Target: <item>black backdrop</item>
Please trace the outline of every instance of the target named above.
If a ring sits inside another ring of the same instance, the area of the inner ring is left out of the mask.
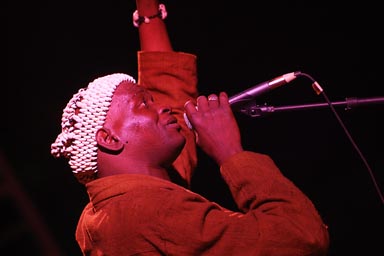
[[[98,3],[91,1],[57,1],[49,3],[32,2],[26,3],[16,2],[8,3],[3,10],[7,19],[7,51],[7,83],[2,86],[2,131],[1,150],[14,176],[46,226],[48,233],[63,255],[81,255],[73,238],[78,216],[87,200],[84,188],[74,179],[65,160],[55,160],[49,153],[50,146],[58,132],[62,109],[73,93],[96,77],[113,72],[125,72],[136,76],[136,51],[139,47],[137,30],[132,25],[131,15],[135,8],[134,1],[106,1]],[[232,95],[261,82],[286,73],[301,70],[316,79],[332,102],[344,101],[350,97],[365,99],[384,96],[382,80],[382,17],[377,6],[371,4],[340,6],[319,4],[255,3],[240,0],[235,3],[196,0],[192,1],[165,1],[169,15],[166,21],[175,50],[188,51],[198,55],[199,89],[203,95],[223,90]],[[383,253],[383,204],[376,190],[372,178],[362,160],[329,107],[294,111],[278,112],[254,118],[237,113],[245,148],[270,154],[284,173],[311,198],[329,227],[331,238],[330,255],[378,255]],[[335,109],[370,166],[378,186],[383,190],[384,182],[382,145],[384,141],[382,118],[384,105],[376,103],[345,109],[344,105]],[[4,195],[1,202],[7,219],[12,220],[1,226],[3,241],[0,249],[18,254],[41,255],[42,251],[32,228],[23,235],[15,235],[18,226],[27,219],[11,198]],[[259,105],[267,104],[275,107],[325,102],[324,98],[315,94],[308,79],[298,78],[289,84],[261,96],[254,102]],[[228,207],[233,207],[233,201],[224,198],[229,195],[217,172],[205,173],[197,171],[193,180],[193,190]],[[200,153],[200,166],[213,168],[213,163]]]

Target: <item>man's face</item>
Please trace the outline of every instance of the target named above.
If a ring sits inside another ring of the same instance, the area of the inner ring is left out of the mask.
[[[123,82],[116,90],[113,97],[111,106],[108,112],[107,117],[106,124],[111,125],[121,141],[129,147],[134,147],[137,152],[141,152],[151,158],[160,161],[168,161],[173,162],[180,152],[185,143],[185,138],[180,132],[181,128],[176,119],[172,114],[172,110],[170,106],[165,106],[158,102],[154,102],[150,93],[145,89],[138,85],[134,85],[129,82]]]

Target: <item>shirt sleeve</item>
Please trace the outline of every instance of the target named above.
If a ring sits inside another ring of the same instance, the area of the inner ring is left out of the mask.
[[[180,155],[173,164],[173,167],[186,182],[189,187],[192,174],[197,162],[195,136],[193,132],[187,126],[184,120],[184,105],[188,100],[196,98],[198,94],[197,89],[196,56],[188,53],[178,52],[148,52],[138,51],[138,83],[148,89],[153,96],[155,100],[171,106],[179,123],[182,127],[181,133],[186,137],[186,143]]]
[[[192,192],[178,193],[169,189],[157,194],[163,198],[156,208],[156,219],[152,219],[153,225],[149,230],[156,230],[155,234],[159,234],[154,240],[161,239],[157,241],[163,252],[178,255],[240,255],[263,255],[327,255],[329,243],[328,231],[317,211],[309,199],[290,181],[282,175],[277,167],[268,156],[251,152],[243,152],[234,156],[221,166],[222,175],[227,182],[240,211],[236,212],[224,208]],[[172,198],[172,200],[164,200],[164,198]]]

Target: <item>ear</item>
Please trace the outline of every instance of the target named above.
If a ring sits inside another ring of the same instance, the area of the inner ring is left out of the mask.
[[[102,149],[106,149],[108,151],[114,152],[116,153],[122,151],[124,145],[117,136],[112,133],[110,129],[103,127],[96,132],[96,140],[98,144]]]

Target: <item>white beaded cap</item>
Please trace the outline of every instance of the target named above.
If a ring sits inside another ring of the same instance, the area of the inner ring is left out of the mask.
[[[116,73],[97,78],[85,88],[81,88],[72,98],[67,104],[63,112],[61,123],[62,132],[57,137],[54,143],[51,144],[51,153],[55,158],[64,157],[69,159],[69,164],[74,174],[91,171],[96,174],[97,170],[97,143],[95,138],[97,130],[101,128],[105,121],[107,113],[111,103],[114,91],[121,82],[126,81],[136,83],[136,79],[126,74],[120,73]]]

